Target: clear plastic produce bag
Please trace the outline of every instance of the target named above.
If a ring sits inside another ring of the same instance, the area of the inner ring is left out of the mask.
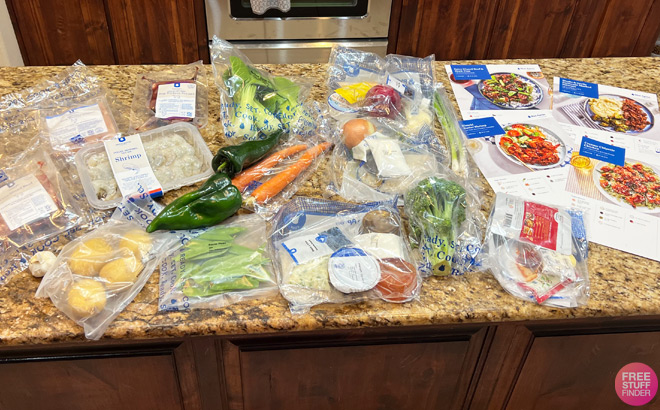
[[[170,254],[160,264],[160,275],[159,310],[172,311],[186,311],[198,308],[217,308],[243,301],[274,296],[278,293],[278,289],[270,258],[267,251],[266,221],[257,214],[237,216],[221,224],[192,234],[183,247]]]
[[[84,328],[86,337],[90,339],[99,339],[110,324],[136,296],[150,277],[163,255],[180,244],[180,238],[172,232],[145,233],[145,228],[162,207],[147,197],[142,199],[136,198],[127,198],[118,206],[110,220],[97,229],[74,240],[63,247],[53,266],[45,275],[37,291],[36,297],[49,297],[56,307]]]
[[[144,131],[177,122],[189,122],[201,129],[208,121],[208,83],[206,70],[201,60],[188,65],[170,67],[166,69],[138,74],[131,111],[130,122],[130,131]]]
[[[485,241],[484,250],[486,257],[486,265],[506,291],[521,299],[552,307],[574,307],[586,304],[589,294],[589,283],[587,267],[588,245],[584,223],[581,211],[532,202],[505,194],[498,194],[492,209]]]
[[[421,285],[421,280],[410,253],[410,248],[404,239],[400,216],[395,204],[396,198],[388,202],[378,202],[360,205],[303,197],[296,197],[282,207],[274,219],[270,236],[271,250],[275,264],[281,293],[289,302],[292,313],[304,313],[313,306],[325,303],[353,303],[364,300],[379,298],[388,302],[401,303],[417,298]]]
[[[283,130],[304,136],[311,136],[316,132],[319,111],[309,98],[311,84],[305,84],[301,79],[275,76],[254,67],[247,57],[228,42],[214,37],[211,46],[211,59],[216,84],[219,90],[221,107],[220,118],[223,124],[226,140],[231,144],[237,144],[247,140],[259,139],[260,131],[262,136],[268,136],[279,130]]]

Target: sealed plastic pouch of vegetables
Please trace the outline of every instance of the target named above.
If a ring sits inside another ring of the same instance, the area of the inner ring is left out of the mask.
[[[587,267],[588,245],[582,212],[578,210],[533,202],[505,194],[498,194],[492,208],[484,246],[485,259],[484,263],[506,291],[518,298],[546,306],[559,307],[576,307],[586,304],[589,294],[589,283]]]
[[[147,234],[144,229],[160,209],[160,205],[147,198],[126,198],[118,207],[108,222],[63,247],[51,269],[45,275],[36,293],[36,297],[49,297],[56,307],[84,328],[86,337],[90,339],[99,339],[110,324],[138,294],[157,266],[162,255],[180,244],[178,235],[168,232],[162,232]]]
[[[267,251],[266,221],[257,214],[236,216],[219,225],[192,233],[184,246],[169,254],[160,264],[160,275],[159,310],[172,311],[185,311],[198,308],[218,308],[242,301],[273,296],[279,293],[270,258]]]
[[[305,197],[296,197],[282,207],[273,220],[270,237],[272,253],[278,275],[280,291],[289,302],[292,313],[303,313],[316,305],[326,303],[352,303],[372,299],[381,299],[388,302],[403,303],[416,298],[422,283],[410,253],[410,249],[402,236],[401,219],[395,204],[396,198],[386,202],[376,202],[358,205]]]
[[[216,84],[220,93],[220,116],[224,129],[226,140],[231,144],[237,144],[245,141],[266,137],[280,130],[304,136],[312,136],[317,128],[318,107],[309,99],[310,84],[306,84],[299,79],[272,75],[253,66],[249,59],[229,42],[214,37],[211,46],[211,59]]]
[[[130,131],[143,131],[178,122],[188,122],[199,128],[204,127],[208,121],[208,83],[206,69],[200,61],[184,66],[173,66],[166,69],[138,74],[131,111]]]

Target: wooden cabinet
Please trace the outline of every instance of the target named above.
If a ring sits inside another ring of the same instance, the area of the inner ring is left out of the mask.
[[[422,56],[435,54],[437,60],[470,59],[532,58],[639,56],[649,56],[660,31],[660,0],[556,0],[552,1],[542,0],[395,0],[393,17],[391,27],[389,52]]]
[[[204,0],[6,0],[25,65],[69,65],[80,59],[87,64],[163,64],[170,63],[185,64],[200,60],[209,61],[208,41],[206,33]]]

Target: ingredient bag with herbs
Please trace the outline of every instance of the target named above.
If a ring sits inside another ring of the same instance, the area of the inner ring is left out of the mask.
[[[421,180],[405,194],[405,213],[408,218],[410,232],[409,237],[422,276],[434,275],[438,276],[461,275],[478,267],[478,257],[481,247],[481,236],[483,224],[479,210],[479,202],[472,187],[464,184],[462,180],[446,169],[443,174],[439,174]]]
[[[396,205],[396,197],[387,202],[377,202],[359,205],[304,197],[296,197],[283,206],[273,220],[270,237],[272,253],[278,275],[280,291],[289,302],[292,313],[304,313],[313,306],[325,303],[349,303],[378,298],[390,302],[401,303],[414,299],[418,294],[422,282],[410,254],[410,250],[402,235],[401,220]]]
[[[266,223],[259,215],[251,214],[237,216],[220,225],[194,233],[184,246],[167,256],[161,263],[160,274],[159,310],[185,311],[196,308],[218,308],[242,301],[273,296],[279,292],[267,250]]]
[[[208,120],[208,83],[206,69],[200,61],[184,66],[175,66],[165,69],[138,74],[131,111],[130,131],[143,131],[177,122],[189,122],[199,128],[204,127]]]
[[[268,136],[280,129],[294,134],[311,135],[315,132],[318,109],[314,107],[309,98],[310,85],[303,85],[300,81],[280,76],[275,76],[254,67],[244,54],[228,42],[214,37],[211,46],[211,59],[216,84],[220,92],[221,111],[220,116],[224,129],[226,140],[231,144],[257,139],[261,136]]]
[[[384,58],[375,54],[335,45],[330,55],[327,80],[329,113],[333,118],[348,113],[358,113],[365,116],[400,123],[403,131],[407,134],[413,135],[418,133],[431,131],[433,119],[431,105],[433,93],[433,56],[422,58],[397,55],[388,55]]]
[[[333,188],[343,197],[354,202],[380,201],[389,199],[394,195],[402,195],[421,179],[438,173],[445,154],[433,132],[409,135],[402,131],[395,122],[349,114],[340,118],[335,132],[336,146],[332,153],[331,166],[333,181]]]
[[[505,290],[514,296],[524,300],[547,306],[558,307],[574,307],[586,304],[589,294],[589,283],[587,267],[588,245],[582,211],[538,203],[499,193],[496,197],[491,213],[484,246],[485,264]]]
[[[63,247],[53,266],[45,275],[36,293],[36,297],[49,297],[55,306],[70,318],[83,327],[86,337],[90,339],[99,339],[110,324],[137,295],[158,265],[159,259],[166,252],[179,244],[179,238],[171,233],[148,234],[143,230],[160,207],[148,197],[144,199],[127,198],[120,204],[108,222]]]

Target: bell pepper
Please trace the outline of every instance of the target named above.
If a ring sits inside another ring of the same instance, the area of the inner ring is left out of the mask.
[[[211,177],[197,190],[179,197],[162,210],[147,227],[147,232],[151,233],[157,230],[167,230],[192,229],[216,225],[236,213],[241,206],[242,200],[240,191],[232,185],[230,177],[224,173],[217,173]]]
[[[252,141],[247,141],[237,145],[220,148],[214,157],[212,163],[212,167],[215,172],[223,171],[231,177],[242,171],[243,167],[247,167],[260,159],[272,149],[278,142],[284,131],[279,130],[264,139]]]

